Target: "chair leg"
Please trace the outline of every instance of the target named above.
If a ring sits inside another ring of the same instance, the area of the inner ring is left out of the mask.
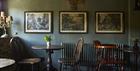
[[[92,66],[93,65],[88,65],[87,70],[88,71],[93,71]]]
[[[62,64],[60,63],[59,71],[62,71]]]
[[[41,68],[41,63],[39,63],[38,66],[38,71],[39,71],[43,70]]]
[[[94,71],[94,65],[91,66],[91,71]]]
[[[77,71],[75,69],[75,65],[70,66],[72,67],[72,70],[70,71]]]
[[[16,71],[20,71],[20,66],[18,64],[16,67]]]
[[[100,71],[101,63],[99,63],[96,68],[96,71]]]
[[[70,71],[78,71],[78,69],[77,65],[72,65],[71,68],[72,66],[72,70]]]
[[[124,71],[124,68],[122,64],[121,67],[121,71]]]
[[[89,71],[89,66],[87,66],[87,71]]]
[[[22,65],[21,64],[17,64],[17,66],[16,71],[21,71],[22,69]]]
[[[34,67],[32,63],[31,66],[31,71],[34,71]]]
[[[77,63],[76,67],[76,71],[80,71],[80,67]]]

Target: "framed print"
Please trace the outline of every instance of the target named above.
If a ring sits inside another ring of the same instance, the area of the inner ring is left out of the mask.
[[[96,12],[96,33],[123,33],[124,29],[124,27],[123,22],[124,24],[123,19],[123,12]]]
[[[135,0],[135,8],[136,10],[140,10],[140,0]]]
[[[60,33],[87,33],[87,12],[81,11],[83,12],[74,12],[76,11],[72,12],[67,12],[61,11],[60,14],[60,29],[59,27],[60,31],[59,29]]]
[[[38,33],[48,33],[52,32],[52,12],[50,11],[45,12],[41,11],[27,11],[24,13],[25,17],[25,23],[24,28],[25,32],[26,32],[29,33],[27,32]]]

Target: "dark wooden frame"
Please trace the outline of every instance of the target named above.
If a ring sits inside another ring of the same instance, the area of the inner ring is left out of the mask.
[[[79,34],[83,33],[87,33],[87,26],[88,28],[87,19],[87,12],[85,11],[60,11],[59,14],[59,32],[62,33],[79,33]]]
[[[98,11],[95,13],[96,19],[95,32],[98,33],[124,33],[124,13],[121,11]]]
[[[24,32],[27,33],[52,33],[52,27],[53,29],[52,25],[53,27],[52,18],[52,13],[53,15],[52,11],[25,11],[24,14]],[[32,17],[30,20],[29,16],[34,16],[34,20]],[[36,22],[39,21],[41,22]]]

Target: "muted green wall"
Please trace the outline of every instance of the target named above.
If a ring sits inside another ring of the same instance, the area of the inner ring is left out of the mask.
[[[140,10],[135,10],[135,0],[129,0],[128,5],[129,3],[128,7],[129,13],[129,20],[128,18],[129,26],[129,32],[130,30],[129,34],[129,38],[128,38],[130,43],[129,44],[133,45],[134,38],[135,39],[140,39]]]
[[[127,23],[128,11],[127,7],[128,5],[127,0],[107,0],[109,1],[103,0],[86,0],[84,4],[77,10],[80,11],[87,11],[88,13],[88,33],[86,34],[60,34],[59,31],[59,11],[72,11],[70,8],[68,3],[67,0],[22,0],[24,1],[16,0],[9,0],[8,2],[8,6],[9,14],[13,16],[14,17],[14,21],[12,29],[12,35],[15,36],[13,35],[17,32],[19,36],[30,42],[32,45],[41,43],[43,42],[42,37],[46,34],[30,34],[24,33],[24,12],[27,11],[53,11],[53,34],[52,34],[55,39],[53,42],[55,44],[59,44],[60,41],[67,42],[73,42],[77,40],[80,36],[83,36],[85,38],[85,42],[88,43],[93,43],[91,42],[95,39],[98,39],[102,41],[103,42],[120,43],[127,43],[128,33],[128,21]],[[95,31],[95,12],[98,11],[123,11],[124,13],[125,18],[124,22],[125,26],[125,33],[123,34],[96,34]]]
[[[59,44],[62,42],[66,42],[75,43],[81,36],[84,37],[85,41],[85,43],[89,43],[92,44],[93,40],[101,40],[101,42],[106,43],[123,43],[127,44],[128,42],[128,36],[131,34],[127,32],[129,31],[128,25],[132,23],[137,21],[131,21],[131,23],[127,23],[129,22],[128,19],[129,17],[128,0],[85,0],[85,2],[81,7],[74,11],[87,11],[88,15],[88,33],[86,34],[60,34],[59,31],[59,11],[72,11],[70,8],[68,3],[67,0],[21,0],[8,0],[8,10],[10,15],[12,15],[14,20],[12,26],[11,31],[13,36],[18,36],[24,39],[28,46],[37,45],[41,45],[46,43],[43,40],[43,38],[46,33],[42,34],[32,33],[24,33],[24,12],[27,11],[53,11],[53,33],[49,34],[52,35],[54,39],[52,42],[52,44]],[[98,11],[123,11],[124,13],[124,27],[125,32],[122,34],[96,34],[95,31],[95,12]],[[42,52],[35,50],[33,50],[34,53],[40,56],[45,56],[45,52],[42,51]],[[56,53],[52,56],[55,58],[59,53]],[[130,20],[134,20],[132,17]],[[57,65],[57,62],[54,63]],[[131,16],[134,17],[136,16]],[[18,33],[17,35],[15,34]],[[53,60],[56,61],[58,60]]]

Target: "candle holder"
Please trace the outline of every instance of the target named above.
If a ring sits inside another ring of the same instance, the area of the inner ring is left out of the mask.
[[[12,16],[5,16],[4,12],[1,12],[0,21],[0,28],[2,28],[4,32],[2,36],[1,34],[2,39],[4,37],[8,37],[9,35],[7,33],[7,28],[9,28],[12,23],[13,19],[12,20]]]

